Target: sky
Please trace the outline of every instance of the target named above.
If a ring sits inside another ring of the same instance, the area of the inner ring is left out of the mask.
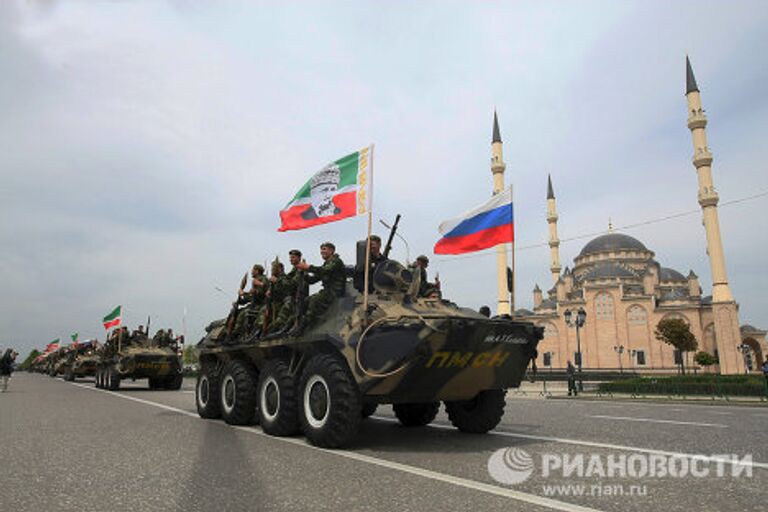
[[[439,272],[445,297],[470,308],[495,303],[495,253],[465,257],[433,256],[438,224],[486,201],[491,191],[490,148],[494,108],[498,113],[508,182],[515,188],[517,307],[531,308],[534,284],[551,287],[546,216],[546,176],[551,173],[560,215],[561,261],[567,266],[591,238],[613,227],[644,242],[663,266],[698,273],[706,295],[711,287],[685,101],[685,54],[690,55],[710,123],[707,131],[714,158],[713,177],[722,202],[719,212],[729,278],[743,322],[768,329],[765,210],[768,203],[765,85],[768,81],[768,4],[762,1],[518,2],[284,2],[3,0],[0,7],[0,347],[13,346],[23,353],[78,331],[81,338],[105,337],[100,319],[120,303],[129,327],[145,323],[187,332],[187,341],[197,341],[210,321],[225,316],[245,270],[299,247],[311,263],[320,262],[319,243],[331,239],[346,263],[353,263],[354,242],[365,236],[365,217],[279,234],[279,212],[312,174],[329,162],[369,144],[375,144],[373,211],[378,235],[388,234],[377,221],[401,215],[400,231],[410,249],[397,239],[391,256],[401,260],[423,253],[431,256],[430,273]],[[672,215],[669,220],[625,228]]]

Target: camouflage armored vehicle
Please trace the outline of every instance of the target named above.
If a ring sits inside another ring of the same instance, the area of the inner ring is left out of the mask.
[[[487,317],[444,300],[418,297],[419,277],[391,259],[379,265],[372,277],[375,293],[369,295],[367,310],[363,305],[363,296],[353,285],[349,271],[344,296],[338,298],[324,317],[297,337],[256,339],[251,335],[221,343],[226,337],[226,320],[213,321],[200,343],[200,370],[196,387],[197,410],[202,418],[223,418],[227,423],[241,425],[258,421],[265,432],[278,437],[303,432],[312,444],[330,448],[343,446],[355,436],[362,419],[375,411],[377,404],[392,404],[398,420],[405,426],[423,426],[434,420],[442,401],[452,424],[464,433],[485,433],[497,426],[503,416],[506,390],[519,386],[544,331],[528,322]]]
[[[63,355],[59,363],[58,374],[63,375],[64,379],[68,381],[73,381],[80,378],[95,376],[99,358],[96,353],[96,349],[92,341],[88,341],[83,343],[79,343],[75,346],[70,347],[68,351]]]
[[[66,352],[67,347],[61,347],[48,354],[43,364],[45,369],[44,372],[51,377],[56,377],[58,374],[61,367],[62,359]]]
[[[162,389],[171,390],[179,390],[183,381],[181,357],[178,347],[174,341],[150,338],[143,334],[135,334],[131,335],[125,330],[122,334],[118,334],[109,339],[98,351],[98,361],[95,374],[96,387],[111,390],[119,390],[121,381],[128,379],[134,381],[138,379],[148,379],[149,389],[154,390]]]

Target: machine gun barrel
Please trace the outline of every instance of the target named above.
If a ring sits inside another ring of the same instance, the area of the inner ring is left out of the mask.
[[[393,239],[395,235],[401,216],[400,214],[397,214],[394,223],[392,227],[386,244],[383,253],[384,258],[388,258],[389,254],[391,250]]]

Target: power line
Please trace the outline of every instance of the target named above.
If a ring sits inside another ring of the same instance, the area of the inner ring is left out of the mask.
[[[667,221],[700,213],[701,209],[696,209],[651,219],[614,228],[616,230],[626,230]],[[435,261],[444,262],[496,255],[495,248],[483,251],[460,256],[444,257],[435,258]],[[745,202],[768,196],[768,189],[758,193],[740,198],[720,203],[721,207],[728,206]],[[611,232],[608,230],[602,230],[565,238],[560,240],[561,243],[596,237]],[[516,246],[514,250],[519,251],[544,247],[548,247],[548,241],[538,243],[520,246]]]

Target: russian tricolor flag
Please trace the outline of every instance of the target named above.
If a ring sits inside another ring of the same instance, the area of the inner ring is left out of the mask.
[[[456,218],[443,222],[438,228],[443,237],[436,243],[434,249],[435,254],[460,254],[478,251],[496,246],[500,244],[514,241],[514,233],[512,187],[493,196],[488,202]]]

